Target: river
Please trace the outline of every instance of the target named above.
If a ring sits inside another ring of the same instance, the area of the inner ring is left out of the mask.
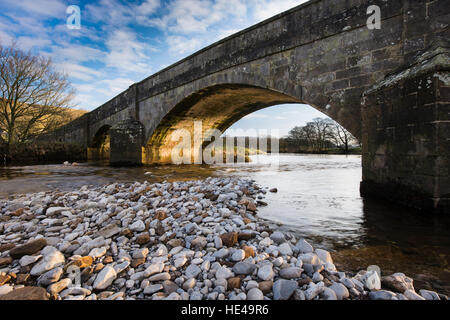
[[[269,205],[259,208],[259,216],[276,224],[282,229],[309,240],[314,246],[332,251],[335,262],[339,270],[355,272],[371,265],[378,265],[384,275],[396,272],[402,272],[414,278],[416,289],[429,289],[450,295],[450,221],[449,217],[428,215],[378,202],[361,198],[359,194],[359,184],[361,180],[361,156],[319,155],[298,155],[285,154],[275,155],[253,156],[251,164],[204,166],[197,165],[181,166],[156,166],[137,168],[112,168],[100,163],[83,163],[76,166],[50,165],[37,165],[0,168],[0,199],[19,194],[51,190],[69,191],[87,185],[95,186],[115,182],[149,181],[154,182],[198,179],[210,176],[235,176],[252,178],[261,186],[278,189],[277,193],[268,192],[264,200]]]

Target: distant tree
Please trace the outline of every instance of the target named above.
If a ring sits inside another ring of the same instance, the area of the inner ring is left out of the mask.
[[[353,143],[359,143],[355,137],[347,130],[339,124],[335,122],[333,128],[332,132],[334,143],[338,146],[344,150],[345,154],[349,154],[350,145]]]
[[[54,70],[51,59],[20,50],[15,43],[8,47],[0,45],[0,132],[4,132],[0,137],[0,141],[6,148],[8,154],[11,146],[29,141],[32,137],[52,130],[64,123],[71,118],[67,113],[67,108],[71,106],[74,93],[66,76]]]
[[[299,147],[303,146],[308,145],[308,142],[305,133],[304,127],[297,126],[295,127],[289,131],[287,138],[288,143],[289,143],[294,146]]]
[[[332,130],[334,123],[334,121],[328,118],[316,118],[312,120],[314,121],[308,123],[306,127],[311,128],[307,130],[312,132],[313,139],[314,143],[314,148],[316,152],[321,152],[328,148],[333,138]]]

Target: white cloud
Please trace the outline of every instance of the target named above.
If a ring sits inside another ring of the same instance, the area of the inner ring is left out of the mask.
[[[116,95],[129,88],[135,81],[132,80],[127,78],[117,78],[113,79],[103,80],[99,83],[106,85],[109,90],[109,91],[113,96]]]
[[[153,50],[153,48],[138,40],[135,33],[131,31],[123,29],[117,29],[111,33],[105,43],[109,51],[105,58],[105,62],[107,66],[115,68],[122,73],[126,73],[133,72],[141,74],[150,74],[151,69],[149,61],[148,53]]]
[[[146,0],[139,4],[133,3],[126,3],[126,5],[117,0],[101,0],[96,3],[87,5],[85,8],[88,19],[94,22],[102,22],[105,30],[111,27],[118,27],[125,26],[133,22],[144,25],[148,23],[149,17],[155,13],[160,6],[160,0]]]
[[[229,0],[173,0],[167,4],[165,8],[166,12],[163,16],[156,17],[148,20],[148,25],[159,28],[167,34],[166,40],[169,47],[169,51],[172,55],[179,56],[187,54],[233,34],[254,24],[307,1],[305,0]]]
[[[167,42],[169,46],[169,52],[174,55],[183,55],[187,54],[192,53],[196,50],[201,48],[202,46],[202,42],[200,39],[196,38],[189,38],[181,36],[168,36],[167,38]]]
[[[52,42],[48,39],[35,37],[27,36],[24,36],[17,38],[17,45],[22,49],[27,51],[28,50],[35,48],[43,48],[47,46],[51,45]]]
[[[60,0],[38,0],[40,1],[32,0],[19,0],[21,1],[13,0],[2,0],[2,7],[11,7],[15,8],[19,7],[23,12],[39,17],[43,17],[48,18],[48,17],[59,18],[65,18],[66,16],[65,11],[68,5],[64,1]]]
[[[11,35],[4,31],[0,29],[0,44],[3,45],[7,45],[11,44],[11,43],[14,39]]]
[[[306,2],[310,0],[281,0],[283,1],[277,0],[252,0],[253,7],[253,13],[254,19],[258,22],[262,21],[280,13]]]
[[[139,24],[146,25],[148,22],[149,16],[150,16],[155,13],[160,6],[161,5],[159,0],[146,0],[135,9],[133,10],[137,13],[136,20]]]
[[[217,24],[224,22],[226,18],[245,20],[247,9],[245,1],[241,0],[175,0],[168,3],[166,7],[168,12],[161,17],[153,18],[148,21],[148,25],[157,27],[167,32],[183,34],[200,33],[208,32],[210,28]]]
[[[101,51],[101,50],[86,46],[82,45],[66,43],[64,46],[55,46],[57,45],[51,47],[52,51],[51,56],[61,61],[79,62],[98,61],[102,60],[105,56],[105,52]]]
[[[102,76],[102,72],[99,71],[92,68],[86,67],[79,64],[72,63],[66,62],[62,62],[64,63],[55,63],[55,67],[61,72],[68,74],[68,76],[72,79],[76,79],[84,81],[91,81],[98,77]]]
[[[227,30],[223,30],[218,34],[218,38],[220,39],[223,39],[238,32],[242,30],[243,29],[225,29]]]
[[[77,95],[75,101],[79,106],[85,109],[90,110],[94,109],[100,106],[104,103],[118,94],[129,88],[134,82],[132,79],[124,78],[120,78],[112,79],[98,80],[95,84],[89,83],[75,84],[74,86],[77,92]]]

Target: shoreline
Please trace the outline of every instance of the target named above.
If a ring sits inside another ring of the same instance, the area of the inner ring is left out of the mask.
[[[305,300],[322,299],[326,300],[409,299],[447,299],[444,295],[425,290],[415,293],[412,279],[400,273],[381,278],[376,271],[360,271],[354,276],[336,270],[331,254],[323,249],[315,249],[305,240],[269,227],[271,223],[257,216],[257,201],[268,192],[247,179],[210,177],[202,180],[177,182],[112,184],[90,189],[86,186],[71,192],[48,191],[20,196],[0,201],[0,299],[18,296],[20,291],[35,291],[37,296],[58,300],[136,299],[157,300],[270,300]]]

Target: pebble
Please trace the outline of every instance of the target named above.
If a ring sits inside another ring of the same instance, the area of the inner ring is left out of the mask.
[[[155,293],[163,290],[163,288],[162,284],[153,284],[155,285],[150,285],[145,288],[144,290],[144,294],[149,295],[151,295]]]
[[[340,283],[333,283],[329,288],[334,291],[338,300],[346,299],[349,298],[350,295],[348,290],[347,287]]]
[[[51,294],[56,294],[67,288],[72,282],[72,280],[68,278],[66,278],[50,285],[47,289],[47,291]]]
[[[439,296],[436,292],[422,289],[422,290],[419,291],[421,296],[425,298],[427,300],[441,300]]]
[[[313,252],[313,248],[305,239],[301,239],[296,243],[295,248],[297,248],[300,253],[311,253]]]
[[[365,282],[364,283],[365,287],[369,290],[380,290],[381,288],[381,281],[377,272],[375,271],[368,271],[365,276],[364,280]]]
[[[254,287],[255,288],[250,289],[247,294],[247,300],[254,301],[264,300],[264,296],[262,291],[258,288]]]
[[[18,288],[11,291],[7,294],[3,295],[0,295],[0,300],[9,300],[7,301],[14,300],[48,300],[49,296],[47,292],[44,288],[38,287],[21,287],[23,288]]]
[[[233,272],[237,275],[249,275],[253,273],[257,268],[258,267],[254,264],[247,262],[237,262],[233,267]]]
[[[216,272],[216,279],[227,279],[233,276],[233,272],[229,269],[227,267],[221,266]]]
[[[12,258],[15,259],[19,259],[24,256],[29,255],[33,255],[33,254],[38,252],[47,245],[47,242],[45,238],[41,238],[36,240],[27,243],[23,245],[12,248],[9,253]]]
[[[186,280],[183,285],[183,289],[187,291],[190,289],[194,288],[196,284],[196,280],[193,278],[189,278],[191,279]]]
[[[407,289],[403,294],[408,300],[426,300],[425,298],[419,295],[412,290]]]
[[[289,243],[284,243],[279,246],[278,247],[278,251],[281,255],[286,256],[290,256],[294,253],[293,252]]]
[[[170,274],[168,272],[164,272],[162,273],[156,274],[148,278],[148,279],[150,282],[154,282],[161,281],[170,280],[171,278]]]
[[[129,227],[130,229],[130,230],[134,231],[141,232],[145,230],[145,225],[143,221],[139,220],[135,222]]]
[[[395,292],[404,293],[406,290],[410,290],[414,291],[413,281],[414,280],[410,278],[401,273],[397,273],[389,276],[382,277],[381,282],[382,286],[386,288]]]
[[[188,266],[185,271],[185,274],[187,278],[195,278],[202,272],[201,268],[196,265],[192,264]]]
[[[162,272],[164,268],[164,264],[162,263],[154,263],[156,264],[152,264],[146,269],[145,270],[143,274],[146,278],[158,273],[160,273]]]
[[[5,295],[9,293],[14,289],[11,285],[7,284],[0,286],[0,296]]]
[[[277,244],[281,244],[285,242],[286,242],[286,240],[284,234],[278,231],[276,231],[270,235],[270,239],[274,241]]]
[[[321,249],[316,249],[315,251],[317,255],[323,264],[330,263],[332,264],[333,262],[331,255],[328,251]]]
[[[384,290],[379,290],[377,291],[373,291],[369,293],[369,298],[372,300],[392,300],[395,296],[396,298],[396,294],[390,291]]]
[[[103,268],[97,276],[93,285],[94,290],[104,290],[108,288],[113,282],[117,277],[117,274],[115,270],[112,266],[105,266],[107,267]]]
[[[308,288],[305,292],[304,291],[306,300],[311,300],[313,299],[323,291],[325,286],[323,282],[319,282],[318,284],[311,282],[308,287]]]
[[[23,267],[33,264],[39,260],[41,257],[42,259],[42,255],[32,256],[31,256],[26,255],[21,258],[20,259],[19,264]]]
[[[289,279],[300,278],[303,270],[301,268],[297,267],[288,267],[280,270],[280,273],[279,273],[282,278]]]
[[[281,280],[277,280],[273,285],[273,288],[274,300],[288,300],[292,295],[297,288],[298,286],[297,282],[293,280],[289,280],[279,279]]]
[[[335,291],[328,287],[325,287],[321,293],[320,294],[321,298],[324,300],[338,300],[338,298],[335,292]]]
[[[274,275],[272,264],[266,264],[259,268],[258,272],[258,276],[261,280],[266,281],[273,279]]]
[[[235,250],[231,257],[231,260],[235,262],[237,262],[241,261],[245,259],[245,251],[241,249]]]
[[[58,281],[61,277],[63,274],[63,269],[60,267],[58,267],[43,274],[38,278],[37,283],[40,286],[47,286]]]
[[[45,247],[48,248],[48,249],[42,260],[35,264],[29,273],[33,276],[38,276],[52,269],[61,265],[65,263],[65,258],[63,254],[53,247]],[[45,248],[42,252],[44,253]]]

